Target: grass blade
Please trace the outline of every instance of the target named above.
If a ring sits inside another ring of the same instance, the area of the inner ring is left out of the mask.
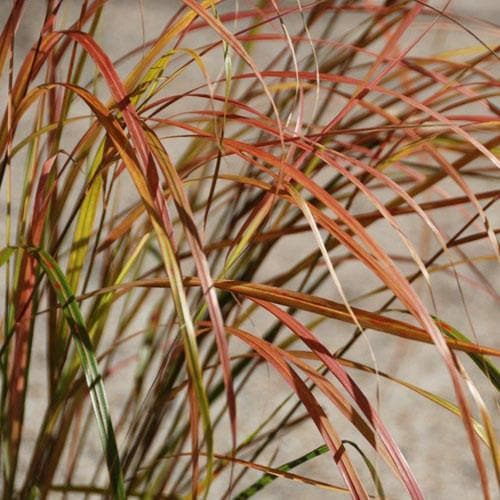
[[[64,274],[55,260],[46,251],[39,249],[31,248],[27,250],[36,258],[46,274],[56,294],[71,332],[79,354],[82,369],[84,373],[93,407],[97,425],[110,476],[111,488],[114,497],[121,500],[125,498],[125,488],[118,450],[102,377],[98,367],[92,344],[88,336],[84,321],[73,293]]]

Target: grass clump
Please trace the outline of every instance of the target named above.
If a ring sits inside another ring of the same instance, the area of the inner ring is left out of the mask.
[[[1,13],[0,72],[2,94],[0,139],[1,263],[1,490],[4,498],[248,498],[254,495],[349,495],[354,498],[453,497],[464,485],[455,477],[469,470],[471,495],[494,498],[500,473],[498,446],[492,414],[500,380],[495,361],[500,352],[493,334],[498,303],[498,245],[494,206],[498,200],[499,128],[497,26],[419,1],[333,2],[182,0],[167,2],[56,1],[30,2],[15,0]]]

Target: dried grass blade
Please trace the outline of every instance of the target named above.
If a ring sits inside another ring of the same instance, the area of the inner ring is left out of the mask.
[[[239,338],[254,350],[274,368],[297,395],[306,408],[329,448],[350,491],[353,497],[357,499],[367,499],[368,496],[359,478],[350,461],[340,440],[315,397],[302,380],[285,360],[277,347],[240,329],[231,328],[231,333]]]
[[[359,387],[321,342],[313,333],[292,316],[271,303],[263,301],[255,300],[259,305],[267,310],[283,323],[307,345],[329,369],[333,375],[337,378],[344,388],[358,405],[362,412],[371,424],[395,465],[412,499],[423,499],[423,494],[407,462],[375,410]]]

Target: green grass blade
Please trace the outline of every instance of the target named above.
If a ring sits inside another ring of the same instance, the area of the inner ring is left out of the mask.
[[[1,250],[0,251],[0,267],[2,267],[10,258],[15,251],[16,249],[13,247],[6,247]]]
[[[69,326],[78,351],[88,387],[104,452],[106,459],[111,481],[111,488],[115,499],[125,499],[125,489],[118,451],[102,377],[99,370],[91,342],[81,313],[72,291],[64,274],[55,260],[45,251],[40,249],[30,248],[29,252],[37,259],[47,276],[57,296],[57,300],[61,304],[65,318]]]
[[[495,387],[496,389],[500,391],[500,372],[491,361],[481,354],[468,352],[467,354],[470,358],[491,382]],[[472,344],[470,339],[462,333],[450,325],[438,318],[434,316],[433,317],[443,334],[450,338]]]
[[[253,496],[275,480],[279,478],[269,473],[265,473],[256,481],[244,490],[233,497],[233,500],[245,500]],[[277,470],[285,472],[289,471],[298,466],[330,451],[327,445],[322,445],[305,454],[278,467]]]
[[[386,498],[384,490],[378,473],[376,468],[371,461],[357,444],[352,441],[348,440],[343,440],[343,444],[348,444],[358,451],[369,471],[370,475],[372,479],[377,492],[377,499],[383,500]]]

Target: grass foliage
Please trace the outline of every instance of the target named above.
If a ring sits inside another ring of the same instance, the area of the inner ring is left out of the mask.
[[[457,449],[473,474],[470,484],[474,497],[495,498],[500,474],[500,460],[494,422],[500,377],[496,364],[500,351],[492,320],[500,301],[497,291],[499,253],[495,223],[500,145],[499,67],[498,25],[457,15],[445,2],[406,1],[190,0],[123,2],[136,12],[133,24],[116,16],[117,2],[103,0],[3,1],[0,46],[0,191],[1,489],[3,498],[249,498],[255,495],[285,494],[421,499],[435,482],[451,483],[460,466],[446,461]],[[409,427],[427,437],[437,466],[435,478],[424,478],[413,470],[422,449],[407,440]],[[418,416],[423,406],[436,410],[436,425]],[[157,32],[143,20],[156,18]],[[109,36],[117,40],[118,50],[109,48]],[[385,394],[396,400],[387,406]]]

